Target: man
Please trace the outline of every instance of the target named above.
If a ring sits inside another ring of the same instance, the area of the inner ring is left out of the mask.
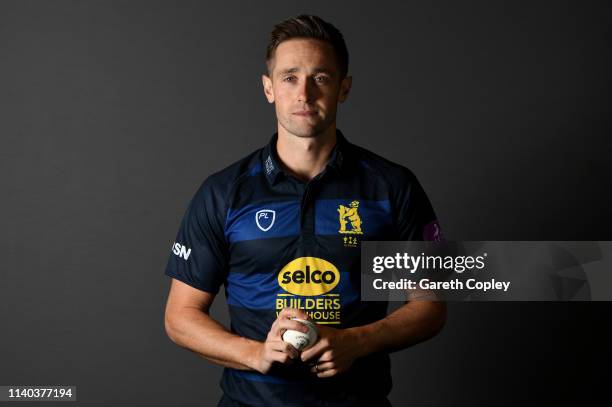
[[[271,34],[267,55],[268,74],[262,76],[265,97],[275,106],[278,128],[268,145],[205,180],[186,210],[165,274],[173,278],[166,309],[165,323],[168,335],[174,342],[225,368],[221,384],[224,395],[219,405],[388,405],[387,396],[391,388],[389,353],[433,337],[445,322],[445,304],[431,301],[410,301],[387,317],[387,303],[360,301],[360,242],[364,240],[432,240],[439,227],[426,195],[410,171],[348,142],[336,126],[337,103],[347,100],[353,78],[348,75],[348,53],[341,33],[332,25],[315,16],[297,16],[276,26]],[[317,324],[319,339],[312,348],[299,352],[280,338],[284,330],[308,330],[293,317],[309,319]],[[224,285],[231,318],[231,332],[207,315],[220,285]]]

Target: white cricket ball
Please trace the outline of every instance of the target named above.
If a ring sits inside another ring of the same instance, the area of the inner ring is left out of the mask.
[[[290,344],[295,348],[300,351],[304,350],[312,346],[318,340],[318,336],[315,324],[310,321],[296,318],[293,318],[293,320],[297,321],[308,327],[309,329],[307,333],[290,329],[285,331],[282,335],[282,340]]]

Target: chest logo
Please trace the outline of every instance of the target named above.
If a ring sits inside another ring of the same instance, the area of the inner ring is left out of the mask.
[[[255,216],[255,220],[257,225],[259,229],[265,232],[269,230],[273,226],[275,219],[275,211],[268,209],[264,209],[256,212]]]
[[[359,202],[360,201],[354,200],[348,206],[340,205],[337,210],[339,214],[339,220],[340,226],[339,233],[344,234],[364,234],[361,228],[362,222],[361,218],[358,212]]]
[[[285,291],[294,295],[303,296],[314,296],[326,294],[335,288],[338,284],[340,280],[340,271],[330,262],[321,258],[309,257],[302,257],[294,260],[285,265],[278,275],[278,283]]]

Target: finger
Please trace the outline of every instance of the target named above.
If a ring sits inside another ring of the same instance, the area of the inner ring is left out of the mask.
[[[328,350],[321,354],[321,355],[316,362],[316,363],[321,364],[327,362],[329,362],[333,360],[333,354],[332,350]]]
[[[335,364],[332,362],[326,362],[322,363],[318,363],[314,364],[313,365],[309,370],[313,373],[321,373],[328,370],[333,369],[335,368]]]
[[[278,330],[277,325],[278,327],[278,321],[279,321],[278,319],[274,321],[271,326],[268,333],[268,336],[274,336]]]
[[[295,317],[295,314],[300,310],[293,308],[287,307],[282,309],[280,313],[278,315],[277,319],[289,319]]]
[[[302,332],[307,332],[302,329],[302,327],[290,324],[291,325],[284,325],[279,322],[279,324],[270,331],[270,334],[274,340],[282,340],[282,337],[285,332],[289,329],[296,330]],[[285,320],[285,321],[289,322],[291,320]],[[295,323],[300,324],[294,321],[292,321]]]
[[[283,310],[279,313],[278,318],[279,319],[285,319],[298,318],[302,319],[309,320],[310,318],[307,313],[301,310],[294,308],[283,308]]]
[[[317,373],[317,377],[321,378],[325,378],[334,376],[338,374],[338,370],[335,368],[334,368],[319,372],[321,373]]]
[[[301,360],[303,361],[307,361],[314,358],[318,358],[325,350],[325,346],[326,346],[324,342],[317,342],[314,346],[306,350],[302,351],[301,356]]]
[[[292,359],[291,359],[287,353],[280,352],[276,351],[271,351],[269,355],[269,360],[275,361],[284,364],[286,364],[294,360]]]
[[[297,321],[288,319],[286,320],[279,320],[275,328],[278,332],[289,329],[294,330],[305,333],[309,332],[309,328],[305,325]]]
[[[299,352],[290,344],[283,341],[270,341],[269,345],[271,350],[288,354],[292,359],[297,359],[299,356]]]

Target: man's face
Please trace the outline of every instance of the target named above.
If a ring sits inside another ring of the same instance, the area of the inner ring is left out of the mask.
[[[296,38],[282,42],[277,48],[274,57],[271,62],[271,77],[263,74],[262,79],[266,96],[270,103],[274,103],[278,122],[288,133],[300,137],[315,137],[323,133],[336,119],[337,103],[346,100],[352,82],[350,76],[340,81],[340,72],[332,46],[328,43],[317,40]]]

